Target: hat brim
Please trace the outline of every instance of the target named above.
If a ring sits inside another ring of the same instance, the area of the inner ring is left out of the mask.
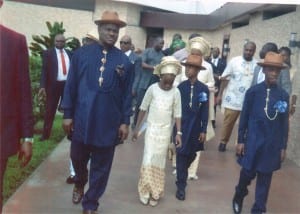
[[[99,41],[99,38],[94,37],[93,35],[87,34],[86,37],[90,39],[95,41]]]
[[[173,65],[173,66],[177,67],[178,71],[177,74],[172,72],[169,72],[169,74],[174,74],[175,76],[181,73],[181,68],[180,64],[174,64],[174,62],[164,62],[166,63],[156,65],[154,69],[153,74],[159,75],[163,74],[167,74],[166,73],[162,73],[161,70],[164,67],[169,65]]]
[[[262,62],[258,62],[257,64],[262,67],[275,67],[280,69],[287,68],[287,66],[283,64],[273,63],[267,63],[269,62],[266,63]]]
[[[200,69],[201,70],[206,70],[206,68],[205,67],[194,64],[187,62],[181,62],[181,65],[185,66],[188,65],[196,67]]]
[[[120,20],[97,20],[93,22],[97,25],[106,24],[115,24],[119,26],[121,28],[126,26],[127,24],[124,22]]]

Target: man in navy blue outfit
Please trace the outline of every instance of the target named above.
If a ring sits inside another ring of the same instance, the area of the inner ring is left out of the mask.
[[[72,60],[70,68],[70,73],[66,83],[62,105],[64,112],[64,118],[63,125],[64,129],[68,134],[73,131],[71,147],[71,157],[76,175],[72,201],[76,204],[82,200],[83,213],[97,213],[97,209],[99,205],[98,200],[103,194],[105,190],[110,172],[116,145],[126,139],[129,131],[130,117],[132,113],[131,107],[132,97],[131,93],[133,77],[133,66],[126,55],[119,49],[114,46],[118,38],[120,28],[126,26],[125,22],[120,20],[117,13],[112,11],[105,11],[102,15],[101,19],[94,22],[98,25],[99,37],[99,42],[88,45],[81,48],[76,51]],[[87,163],[90,158],[89,187],[84,195],[84,189],[88,176]]]
[[[252,207],[251,213],[262,213],[266,212],[266,204],[272,178],[273,171],[278,170],[281,166],[281,162],[284,160],[288,137],[288,124],[289,96],[282,88],[277,85],[277,79],[281,70],[284,66],[282,56],[273,52],[268,52],[265,57],[264,61],[257,64],[263,67],[263,71],[265,75],[265,81],[250,88],[246,93],[242,111],[240,118],[238,137],[238,143],[236,149],[236,153],[238,157],[238,162],[242,167],[239,180],[232,203],[234,213],[241,213],[243,200],[248,193],[247,187],[256,176],[255,202]]]

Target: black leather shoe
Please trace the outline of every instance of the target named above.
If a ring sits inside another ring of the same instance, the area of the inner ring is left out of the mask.
[[[216,121],[214,120],[210,121],[212,122],[212,126],[215,130],[216,126]]]
[[[66,183],[69,184],[74,184],[75,182],[75,176],[70,175],[66,180]]]
[[[235,192],[235,194],[232,201],[232,206],[234,214],[240,214],[242,210],[243,202],[244,197],[242,197],[238,196]]]
[[[226,150],[226,144],[220,143],[218,149],[220,152],[225,152]]]
[[[179,200],[183,200],[181,201],[185,200],[185,191],[183,190],[177,190],[176,193],[176,198]]]

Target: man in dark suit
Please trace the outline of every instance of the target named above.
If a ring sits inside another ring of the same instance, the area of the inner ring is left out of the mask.
[[[44,126],[42,135],[40,139],[42,141],[48,139],[50,136],[54,118],[59,102],[62,97],[64,89],[65,82],[67,78],[70,63],[71,53],[67,50],[64,49],[65,43],[65,37],[61,34],[55,35],[55,47],[47,50],[43,53],[42,60],[43,63],[40,84],[39,96],[46,96],[46,108],[44,118]]]
[[[215,94],[215,99],[218,95],[218,91],[220,87],[220,82],[221,84],[220,78],[222,74],[225,69],[226,65],[226,60],[223,59],[219,57],[220,53],[220,51],[218,47],[214,47],[212,50],[212,57],[210,61],[212,65],[213,69],[214,76],[215,82],[215,87],[217,88],[217,92]],[[212,124],[215,129],[215,120],[214,121],[213,119]],[[216,102],[214,105],[214,110],[216,114]]]
[[[124,35],[120,40],[120,49],[128,56],[130,61],[134,66],[134,77],[132,89],[132,95],[134,99],[133,102],[133,106],[137,105],[136,104],[137,89],[138,83],[140,79],[142,66],[142,60],[140,56],[139,56],[131,49],[132,45],[132,40],[130,36],[126,35]]]
[[[3,180],[7,162],[9,156],[16,154],[19,150],[19,159],[21,162],[21,166],[26,166],[29,161],[30,161],[32,153],[33,131],[33,124],[32,101],[29,73],[29,65],[28,50],[25,36],[7,28],[0,24],[0,82],[0,165],[0,213],[2,213],[2,206]],[[4,1],[0,0],[0,8],[3,2]]]

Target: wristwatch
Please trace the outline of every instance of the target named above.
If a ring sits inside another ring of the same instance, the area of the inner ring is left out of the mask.
[[[22,143],[27,142],[31,143],[32,145],[34,141],[34,139],[32,138],[23,138],[23,139]]]
[[[178,131],[177,130],[177,135],[182,135],[182,132]]]

